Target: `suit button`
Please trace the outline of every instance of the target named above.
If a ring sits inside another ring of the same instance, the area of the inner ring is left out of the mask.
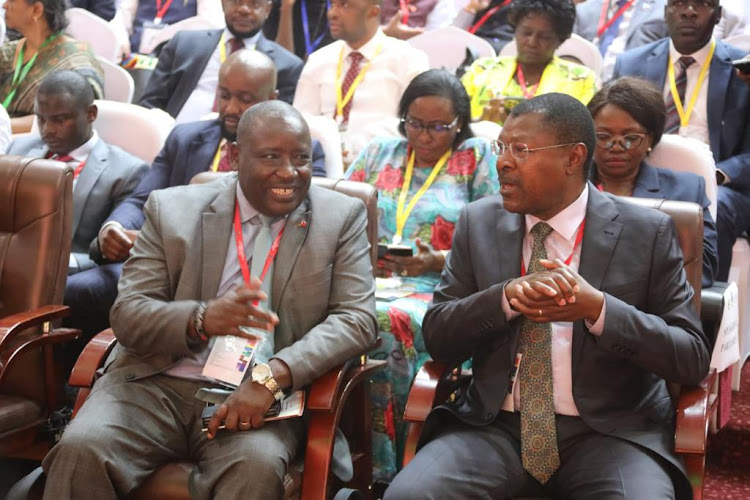
[[[488,422],[492,421],[493,417],[493,415],[492,413],[488,413],[488,415],[486,417],[486,421]]]

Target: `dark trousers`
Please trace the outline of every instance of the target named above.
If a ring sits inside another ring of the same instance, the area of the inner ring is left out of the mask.
[[[578,417],[556,416],[557,439],[561,465],[546,485],[541,485],[523,467],[521,457],[520,432],[520,414],[501,411],[493,425],[475,427],[456,420],[449,424],[430,441],[422,447],[415,457],[396,477],[386,492],[384,500],[407,499],[500,499],[524,496],[548,496],[556,498],[587,499],[675,499],[674,488],[666,461],[644,448],[624,440],[595,432]]]
[[[725,186],[719,186],[717,201],[717,221],[718,243],[719,271],[717,278],[720,281],[727,281],[731,265],[732,251],[736,239],[750,229],[750,193],[735,190]]]

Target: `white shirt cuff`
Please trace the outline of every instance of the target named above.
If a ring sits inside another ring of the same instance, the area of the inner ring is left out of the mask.
[[[598,338],[603,333],[603,329],[605,320],[606,306],[606,298],[602,305],[602,309],[599,316],[592,326],[588,320],[585,320],[585,325],[588,329],[590,333],[596,335]]]

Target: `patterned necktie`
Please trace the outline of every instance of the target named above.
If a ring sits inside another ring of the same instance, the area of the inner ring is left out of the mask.
[[[272,232],[271,225],[274,218],[260,213],[257,217],[260,222],[261,227],[255,239],[250,272],[252,276],[260,279],[266,260],[272,245]],[[274,353],[274,336],[273,332],[264,331],[262,336],[266,339],[256,348],[255,359],[257,363],[266,363]],[[260,303],[260,307],[267,310],[271,310],[271,285],[274,265],[272,260],[262,283],[261,289],[266,293],[268,299]]]
[[[232,171],[230,157],[228,153],[229,149],[229,141],[225,139],[222,139],[222,143],[220,147],[220,158],[217,167],[217,172],[227,172]]]
[[[523,467],[541,483],[545,484],[560,465],[558,452],[554,411],[552,368],[551,363],[551,323],[536,323],[524,318],[522,323],[519,350],[523,354],[519,373],[521,412],[521,442]],[[547,223],[539,222],[532,229],[533,245],[528,274],[544,270],[538,260],[547,258],[546,250],[543,244],[545,238],[553,231]]]
[[[619,31],[619,27],[623,19],[625,13],[624,12],[610,24],[601,36],[599,40],[599,49],[602,55],[605,56],[608,48],[616,37]],[[611,5],[608,19],[610,19],[626,4],[628,0],[620,0],[614,2],[614,6]]]
[[[349,54],[350,63],[351,63],[349,68],[342,83],[341,91],[342,99],[346,96],[350,88],[360,71],[360,65],[364,57],[361,53],[354,51]],[[350,111],[354,100],[354,95],[343,108],[343,123],[348,123]]]
[[[667,113],[665,125],[664,133],[678,133],[681,125],[680,117],[676,107],[671,88],[667,95],[666,102]],[[680,58],[678,62],[680,66],[680,70],[675,82],[677,90],[677,92],[684,109],[685,101],[685,96],[687,84],[687,69],[695,62],[694,58],[685,56]]]

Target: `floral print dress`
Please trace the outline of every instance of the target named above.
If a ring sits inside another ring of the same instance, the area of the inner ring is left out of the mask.
[[[430,357],[426,352],[421,330],[422,320],[440,277],[439,273],[431,272],[418,277],[400,278],[402,291],[411,291],[410,295],[392,300],[377,300],[377,318],[382,341],[380,347],[369,354],[372,359],[387,359],[386,368],[374,377],[372,386],[373,424],[374,479],[389,481],[401,467],[407,427],[402,419],[410,385],[420,367]],[[459,145],[433,183],[415,205],[405,224],[402,244],[411,244],[417,253],[416,238],[438,250],[450,250],[454,229],[462,208],[468,203],[483,197],[500,193],[494,155],[487,140],[472,137]],[[396,214],[399,195],[404,181],[408,144],[404,138],[375,138],[356,158],[345,174],[346,179],[368,183],[378,188],[379,243],[390,243],[396,231]],[[407,204],[424,183],[433,168],[414,168]]]

